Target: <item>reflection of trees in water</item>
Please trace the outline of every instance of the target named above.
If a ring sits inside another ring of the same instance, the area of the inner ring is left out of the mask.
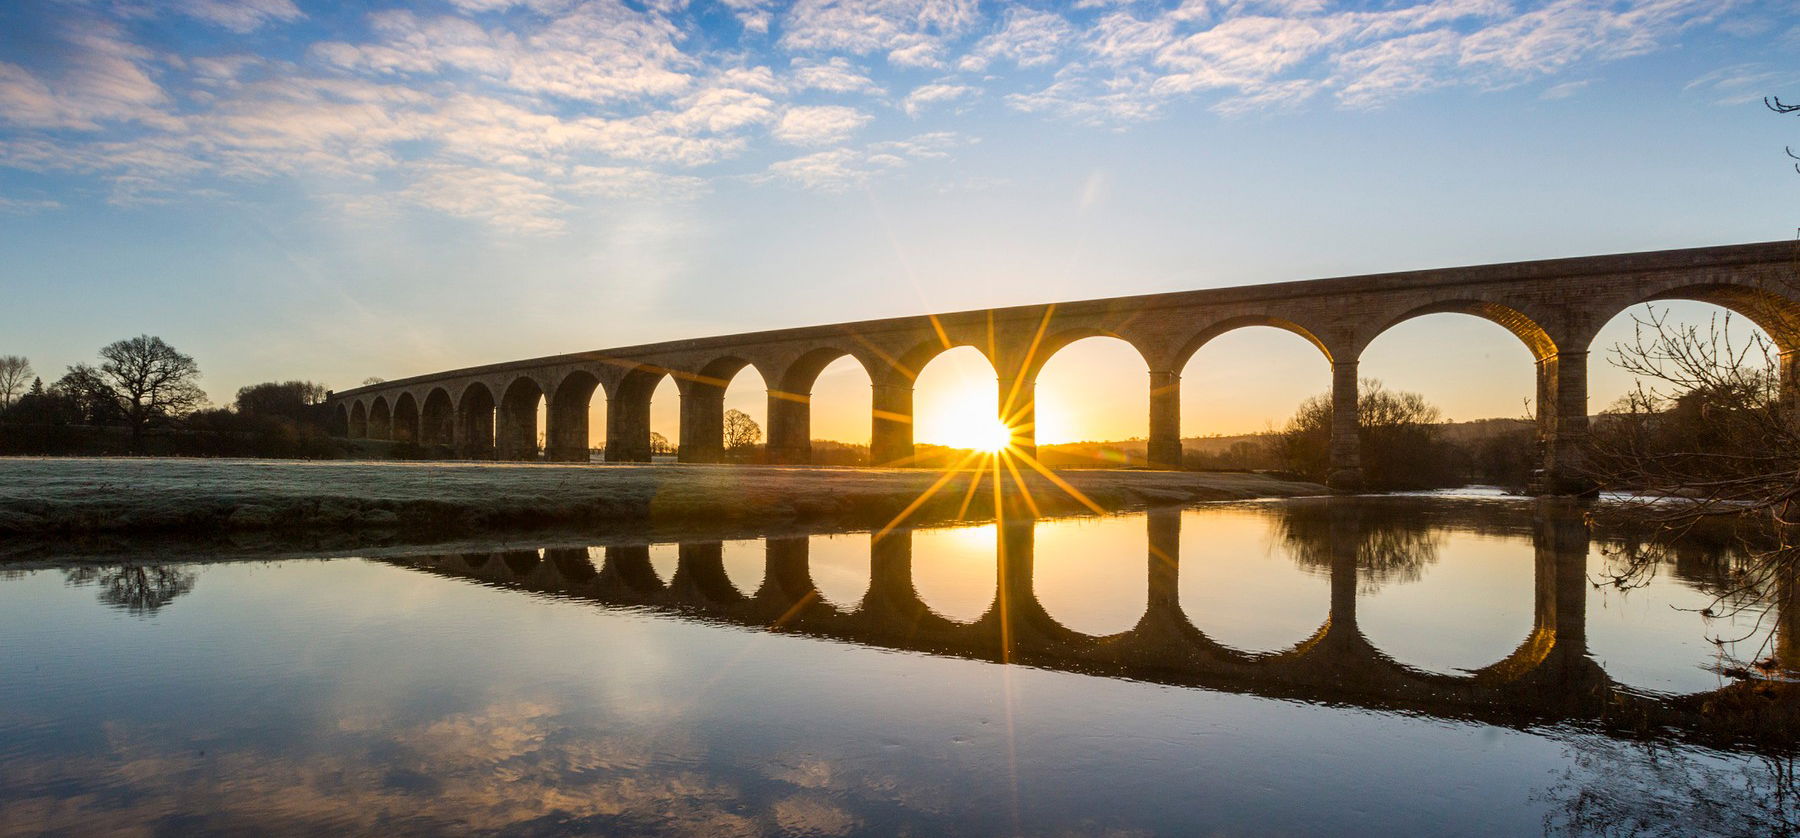
[[[178,566],[125,564],[127,565],[87,566],[64,570],[66,584],[77,586],[95,585],[101,589],[97,597],[102,603],[138,616],[152,616],[177,597],[189,592],[195,587],[196,573]]]
[[[1302,568],[1323,575],[1330,575],[1335,556],[1353,548],[1358,572],[1358,591],[1369,595],[1390,582],[1408,583],[1420,580],[1424,567],[1437,561],[1445,539],[1443,530],[1399,507],[1328,502],[1292,504],[1281,510],[1277,520],[1277,531],[1281,541]]]
[[[1551,805],[1545,815],[1545,832],[1550,835],[1653,836],[1800,836],[1800,784],[1796,783],[1794,756],[1744,755],[1703,757],[1693,752],[1652,743],[1585,737],[1571,744],[1573,763],[1559,782],[1541,795]]]

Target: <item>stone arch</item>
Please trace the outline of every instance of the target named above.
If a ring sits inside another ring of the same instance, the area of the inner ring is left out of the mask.
[[[592,372],[585,370],[575,370],[563,376],[549,396],[547,424],[548,459],[561,462],[589,462],[590,438],[591,404],[596,392],[602,391],[599,378]],[[600,397],[605,400],[603,391]]]
[[[813,391],[821,374],[840,359],[852,358],[874,387],[874,373],[868,360],[856,353],[839,346],[823,346],[805,352],[775,378],[769,397],[768,412],[768,460],[773,463],[809,463],[813,461]]]
[[[1002,377],[989,355],[978,347],[963,344],[931,354],[930,360],[918,369],[907,390],[909,399],[924,395],[925,404],[910,416],[909,432],[922,436],[924,442],[958,448],[984,448],[998,444],[1002,434],[1010,434],[1013,448],[1029,447],[1032,420],[1028,410],[1020,410],[1021,403],[1030,400],[1029,391],[1020,394],[1012,382]],[[932,404],[944,405],[943,399],[960,393],[967,394],[979,387],[991,388],[991,408],[984,405],[978,408],[992,418],[992,424],[963,424],[963,420],[975,420],[976,404],[957,404],[956,416],[938,415]],[[963,364],[971,365],[964,371],[965,381],[959,386],[946,383],[935,386],[932,380],[952,375],[955,367]],[[956,420],[956,424],[937,426],[939,418]],[[961,355],[965,361],[945,360],[946,355]],[[980,358],[979,370],[973,363]],[[1010,401],[1013,410],[1006,409]],[[947,464],[929,463],[934,466]]]
[[[349,406],[344,402],[339,401],[334,407],[330,414],[330,425],[328,432],[330,436],[342,438],[349,436],[350,421]]]
[[[418,440],[420,414],[417,401],[411,392],[402,392],[395,400],[392,416],[391,438],[398,442],[412,443]]]
[[[474,380],[464,387],[457,401],[456,420],[456,441],[459,455],[466,459],[492,459],[495,454],[495,424],[496,402],[492,392],[486,384]]]
[[[1538,321],[1517,309],[1495,302],[1470,299],[1459,299],[1433,302],[1413,308],[1388,320],[1378,328],[1370,331],[1368,337],[1357,349],[1358,353],[1383,334],[1404,322],[1426,315],[1448,313],[1465,314],[1483,319],[1500,326],[1519,339],[1540,363],[1559,354],[1557,343]]]
[[[372,402],[368,415],[368,434],[372,439],[385,440],[391,439],[392,427],[392,412],[386,396],[376,396]]]
[[[540,402],[545,395],[542,387],[534,377],[522,374],[508,384],[497,405],[496,448],[497,459],[520,461],[537,459],[539,452],[537,429]]]
[[[1193,355],[1208,342],[1226,333],[1246,327],[1263,326],[1286,330],[1299,336],[1319,350],[1328,362],[1335,362],[1334,353],[1317,332],[1295,321],[1271,315],[1240,315],[1213,323],[1195,333],[1170,360],[1169,367],[1171,372],[1177,372],[1184,368]]]
[[[1049,426],[1044,423],[1044,413],[1039,408],[1038,398],[1045,371],[1072,346],[1086,342],[1092,349],[1103,344],[1109,348],[1121,346],[1130,348],[1130,355],[1138,366],[1138,384],[1130,385],[1134,392],[1126,398],[1143,399],[1150,389],[1145,377],[1150,374],[1150,362],[1141,348],[1130,340],[1116,333],[1100,329],[1083,328],[1061,332],[1042,341],[1024,376],[1008,391],[1015,401],[1014,415],[1029,415],[1033,441],[1040,439],[1046,427],[1055,434],[1055,418],[1053,413]],[[1138,429],[1127,433],[1125,437],[1100,435],[1084,437],[1095,441],[1131,437],[1148,437],[1148,404],[1140,415]],[[1125,373],[1116,364],[1107,368],[1109,372]],[[1116,399],[1120,395],[1115,392],[1107,395]],[[1111,454],[1123,456],[1118,449]],[[1076,439],[1057,440],[1070,443]],[[1132,461],[1141,465],[1141,459]],[[1003,404],[1002,413],[1008,412]]]
[[[1643,303],[1684,300],[1713,304],[1746,318],[1767,333],[1779,351],[1785,354],[1800,350],[1800,301],[1756,285],[1718,282],[1700,283],[1675,281],[1667,283],[1635,298],[1622,302],[1616,301],[1597,312],[1592,321],[1592,331],[1584,336],[1584,348],[1589,345],[1601,327],[1632,307]]]
[[[361,400],[357,400],[350,409],[348,417],[348,434],[351,439],[362,439],[368,437],[368,416],[367,409]]]
[[[432,388],[426,396],[420,412],[419,441],[422,445],[448,447],[455,445],[456,412],[449,394],[442,386]]]
[[[688,377],[682,390],[679,459],[683,462],[721,462],[724,458],[724,399],[730,383],[745,368],[754,366],[750,360],[740,355],[726,355],[714,359],[701,367],[697,373]],[[758,368],[758,375],[767,382],[769,374]]]
[[[665,377],[673,376],[673,371],[660,366],[641,364],[630,368],[620,378],[608,398],[606,456],[607,462],[650,462],[652,458],[650,418],[651,398]]]

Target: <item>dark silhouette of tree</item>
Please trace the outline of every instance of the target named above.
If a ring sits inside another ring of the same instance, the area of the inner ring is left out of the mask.
[[[729,451],[741,451],[755,447],[762,441],[762,429],[748,414],[736,409],[731,409],[724,412],[723,420],[725,448]]]
[[[1328,576],[1334,563],[1336,551],[1353,550],[1358,571],[1358,591],[1369,595],[1390,582],[1411,583],[1422,578],[1424,568],[1437,562],[1446,537],[1440,524],[1411,504],[1387,506],[1355,501],[1334,500],[1291,504],[1279,509],[1277,532],[1298,565]]]
[[[1367,486],[1380,489],[1415,489],[1457,485],[1462,481],[1449,447],[1438,442],[1436,434],[1441,412],[1416,393],[1388,391],[1379,380],[1364,379],[1359,389],[1358,422],[1360,428],[1362,465]],[[1279,445],[1287,468],[1310,479],[1324,481],[1329,471],[1332,404],[1329,392],[1305,400],[1280,435]]]
[[[288,381],[284,382],[266,382],[239,388],[235,398],[235,407],[239,413],[249,416],[286,418],[297,423],[312,421],[316,418],[316,407],[325,401],[326,389],[324,385],[308,381]]]
[[[101,349],[102,363],[98,371],[99,377],[118,403],[131,434],[132,450],[141,451],[144,430],[196,409],[205,403],[205,394],[195,383],[201,373],[193,358],[176,350],[158,337],[141,335],[135,338],[115,342]]]
[[[667,454],[674,453],[674,448],[666,437],[658,432],[653,431],[649,433],[650,441],[651,454]]]
[[[0,356],[0,408],[11,407],[14,397],[26,388],[26,382],[36,377],[29,362],[25,357],[13,355]]]
[[[1800,112],[1800,104],[1785,104],[1777,97],[1765,97],[1764,103],[1767,108],[1779,114],[1789,114]],[[1786,152],[1789,157],[1799,161],[1800,155],[1795,153],[1791,147],[1786,147]],[[1800,162],[1794,164],[1796,172],[1800,172]]]
[[[140,617],[152,616],[176,598],[193,590],[197,580],[193,572],[175,566],[126,564],[126,565],[79,567],[64,571],[67,584],[80,586],[95,585],[100,588],[98,598],[102,603]]]
[[[85,364],[78,364],[69,368],[66,374],[51,386],[50,393],[62,402],[62,412],[71,423],[97,426],[114,424],[123,421],[124,415],[120,402],[99,371]]]
[[[385,383],[386,379],[376,376],[372,376],[367,378],[362,382],[362,386],[370,386]]]

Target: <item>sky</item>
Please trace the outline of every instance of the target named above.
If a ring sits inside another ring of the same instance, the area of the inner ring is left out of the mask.
[[[11,0],[0,11],[0,351],[26,355],[48,380],[116,338],[155,333],[198,360],[215,403],[254,381],[307,378],[336,388],[462,366],[660,340],[940,311],[1468,264],[1793,238],[1800,223],[1800,181],[1782,147],[1800,143],[1800,119],[1764,109],[1765,94],[1800,100],[1800,4],[1789,0],[1212,0],[1006,4],[950,0],[654,1],[438,0],[350,5],[296,0]],[[1524,415],[1533,388],[1529,354],[1500,327],[1458,314],[1412,320],[1375,341],[1363,358],[1363,373],[1424,394],[1453,419]],[[1206,347],[1183,374],[1185,434],[1251,432],[1279,422],[1330,380],[1321,356],[1293,335],[1249,328]],[[1143,436],[1144,366],[1127,348],[1101,340],[1064,349],[1040,382],[1040,440]],[[945,356],[920,379],[921,441],[988,393],[992,371]],[[867,380],[851,367],[833,367],[815,390],[815,436],[867,440]],[[1604,362],[1603,344],[1630,333],[1621,318],[1594,349],[1594,408],[1604,407],[1627,386]],[[727,398],[761,416],[762,383],[743,379]],[[663,396],[654,420],[673,431],[673,399]]]

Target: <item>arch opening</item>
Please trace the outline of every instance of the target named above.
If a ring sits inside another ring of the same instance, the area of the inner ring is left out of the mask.
[[[873,382],[862,362],[853,355],[834,347],[808,352],[791,366],[769,398],[768,456],[771,462],[845,466],[868,465],[872,434]]]
[[[680,394],[669,371],[654,367],[637,367],[626,373],[608,399],[606,415],[607,426],[605,458],[609,462],[653,462],[672,459],[679,439]]]
[[[1040,461],[1054,467],[1099,467],[1144,466],[1150,464],[1147,447],[1150,418],[1149,366],[1135,346],[1115,336],[1095,335],[1067,341],[1052,353],[1038,370],[1033,384],[1035,437]]]
[[[1368,486],[1380,489],[1437,489],[1477,484],[1521,492],[1528,487],[1541,464],[1540,431],[1548,391],[1543,377],[1549,368],[1539,362],[1555,355],[1555,346],[1520,334],[1526,327],[1499,322],[1492,315],[1457,311],[1436,311],[1408,317],[1378,334],[1359,357],[1362,466]]]
[[[528,376],[521,376],[508,385],[497,407],[496,452],[498,459],[513,461],[537,460],[539,452],[540,407],[544,399],[542,388],[535,379]]]
[[[1370,643],[1398,662],[1415,669],[1449,675],[1464,675],[1507,659],[1534,635],[1538,578],[1535,548],[1528,537],[1475,532],[1465,529],[1435,529],[1397,518],[1366,521],[1359,553],[1359,624]]]
[[[1032,560],[1032,589],[1041,607],[1054,621],[1070,631],[1097,637],[1124,633],[1138,624],[1148,608],[1149,557],[1145,522],[1142,516],[1099,518],[1073,518],[1038,522],[1034,531],[1034,556]]]
[[[479,382],[473,382],[466,386],[457,403],[457,446],[459,456],[465,459],[494,459],[496,450],[495,428],[496,424],[496,403],[492,393],[487,386]]]
[[[367,409],[363,402],[359,400],[353,404],[350,409],[348,421],[349,437],[355,439],[363,439],[368,437],[368,418]]]
[[[350,433],[350,415],[348,406],[340,401],[331,412],[331,424],[327,431],[331,437],[347,438]]]
[[[761,463],[767,461],[767,448],[770,435],[770,390],[763,377],[754,365],[744,364],[729,380],[722,393],[719,435],[722,460],[737,463]]]
[[[872,585],[872,538],[868,533],[810,535],[808,545],[808,572],[822,600],[846,614],[857,609]]]
[[[402,443],[417,443],[420,417],[417,401],[411,393],[402,393],[395,401],[393,412],[391,436],[394,441]]]
[[[560,462],[590,462],[604,449],[606,404],[598,378],[589,371],[577,370],[566,375],[557,385],[547,404],[545,424],[545,450],[548,459]]]
[[[984,526],[937,529],[920,529],[912,531],[912,584],[917,596],[932,613],[954,622],[971,623],[980,619],[995,604],[998,588],[998,526],[989,524]]]
[[[1313,635],[1329,620],[1331,598],[1329,573],[1320,573],[1295,558],[1307,545],[1295,542],[1280,512],[1225,508],[1183,510],[1179,538],[1177,589],[1180,609],[1191,625],[1218,644],[1247,653],[1274,653],[1294,648]]]
[[[443,387],[436,387],[428,393],[420,412],[419,442],[435,455],[443,456],[450,453],[455,441],[455,413],[449,393]]]
[[[971,453],[996,451],[1010,444],[1013,432],[1000,415],[999,380],[994,368],[980,351],[972,347],[960,346],[940,352],[926,364],[913,382],[913,401],[914,463],[924,466],[947,467],[963,463]]]
[[[1330,390],[1332,379],[1331,361],[1314,338],[1297,326],[1270,325],[1259,321],[1240,323],[1228,329],[1216,328],[1205,342],[1192,348],[1176,378],[1163,385],[1178,390],[1180,461],[1184,467],[1214,470],[1290,469],[1289,464],[1277,437],[1304,401]]]
[[[370,438],[380,440],[390,440],[392,432],[392,416],[389,404],[385,396],[378,396],[373,400],[368,416],[368,434]]]

